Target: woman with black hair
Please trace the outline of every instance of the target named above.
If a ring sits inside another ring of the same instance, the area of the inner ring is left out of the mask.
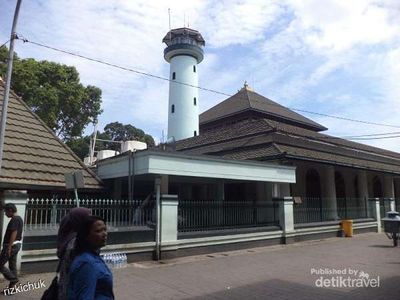
[[[107,230],[104,219],[94,216],[88,216],[83,225],[77,233],[75,250],[77,254],[72,263],[69,274],[68,295],[68,299],[75,300],[109,300],[114,299],[113,290],[113,280],[111,272],[99,254],[100,248],[106,245],[107,237]]]
[[[57,255],[59,259],[59,263],[57,269],[59,279],[58,282],[58,300],[67,300],[67,290],[69,278],[69,270],[73,260],[76,256],[75,247],[77,231],[82,227],[85,220],[90,214],[91,210],[87,208],[81,207],[75,207],[61,220],[59,229],[57,237]]]

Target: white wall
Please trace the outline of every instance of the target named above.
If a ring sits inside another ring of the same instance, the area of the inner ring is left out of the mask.
[[[193,86],[198,86],[198,74],[197,61],[194,57],[183,55],[173,57],[170,61],[170,79],[168,117],[168,138],[174,137],[176,141],[194,136],[194,130],[199,135],[199,100],[198,89]],[[182,85],[175,82],[174,81],[182,82],[191,85],[191,86]],[[176,76],[175,80],[172,80],[174,71]],[[193,66],[196,66],[196,72],[193,71]],[[174,113],[172,113],[172,105],[174,105]],[[196,105],[194,105],[194,98],[196,98]]]

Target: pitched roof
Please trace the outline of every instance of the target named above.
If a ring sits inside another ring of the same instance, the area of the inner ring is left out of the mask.
[[[200,126],[242,113],[248,111],[252,111],[263,114],[266,117],[271,117],[281,121],[286,122],[317,131],[322,131],[327,129],[327,128],[293,111],[259,94],[253,91],[246,85],[234,95],[223,101],[215,106],[199,115],[200,122]]]
[[[59,188],[65,187],[64,174],[74,171],[83,171],[86,188],[93,189],[102,188],[102,182],[92,171],[88,169],[74,153],[45,125],[16,94],[11,91],[9,100],[2,167],[0,177],[0,186],[6,187],[11,185],[15,187],[22,186],[26,187]],[[4,83],[0,80],[0,117],[2,108],[4,91]]]
[[[287,157],[292,159],[311,160],[321,162],[394,173],[400,174],[400,154],[395,152],[349,141],[277,121],[262,119],[246,119],[229,126],[210,129],[196,137],[176,142],[176,150],[192,154],[204,154],[220,156],[224,158],[246,160],[269,160]]]

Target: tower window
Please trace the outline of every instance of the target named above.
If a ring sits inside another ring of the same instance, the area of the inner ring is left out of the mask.
[[[195,96],[194,99],[193,103],[194,101],[194,106],[198,105],[197,104],[197,100]]]
[[[197,131],[195,129],[194,133],[194,136],[197,136]]]
[[[174,103],[171,107],[171,113],[174,113],[175,111],[175,107]]]
[[[172,79],[175,80],[176,78],[176,73],[174,71],[172,74]]]
[[[197,66],[193,65],[193,72],[196,73],[196,67]]]

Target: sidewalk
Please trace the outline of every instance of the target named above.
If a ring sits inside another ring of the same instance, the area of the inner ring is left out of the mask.
[[[289,245],[283,245],[183,258],[160,262],[147,262],[131,264],[127,268],[114,270],[114,286],[116,299],[128,300],[133,299],[269,299],[273,300],[294,299],[329,299],[381,299],[388,300],[400,299],[400,247],[394,248],[391,241],[383,234],[370,233],[356,236],[352,238],[334,238],[316,241],[305,242]],[[48,285],[54,275],[48,273],[22,276],[20,283],[44,281]],[[20,293],[11,297],[0,296],[0,298],[17,299],[39,299],[44,289]],[[329,284],[342,284],[342,287],[316,287],[316,283],[322,283]],[[348,287],[351,281],[362,285],[362,287]],[[372,285],[379,282],[379,287],[365,287],[365,285]],[[330,273],[346,272],[344,274],[321,274],[321,272]],[[1,278],[0,285],[5,287],[5,283]]]

